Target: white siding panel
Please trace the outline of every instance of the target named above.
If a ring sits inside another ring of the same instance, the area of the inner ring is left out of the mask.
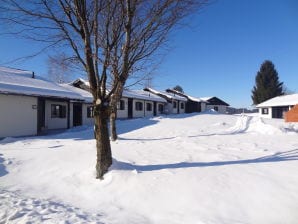
[[[88,118],[87,115],[87,108],[93,105],[91,104],[82,104],[82,125],[94,125],[94,118],[92,117]]]
[[[137,118],[144,117],[145,113],[144,112],[145,107],[144,102],[144,100],[133,99],[133,118]],[[139,102],[143,104],[143,107],[141,111],[137,111],[136,108],[136,102]]]
[[[145,117],[153,117],[153,113],[154,107],[153,102],[149,101],[145,101],[145,106],[144,104],[145,108]],[[151,111],[147,111],[147,103],[151,104]]]
[[[268,107],[268,114],[262,114],[262,108],[259,108],[259,116],[265,118],[272,118],[272,108],[270,107]]]
[[[8,95],[0,95],[0,137],[16,136],[35,135],[37,134],[37,98],[35,97],[20,96]]]
[[[67,113],[68,115],[67,108],[67,102],[54,101],[46,100],[45,107],[46,114],[45,115],[45,124],[47,129],[62,129],[67,128]],[[66,117],[64,118],[52,118],[51,115],[51,104],[60,105],[66,106]],[[72,119],[71,120],[72,122]]]
[[[117,109],[117,118],[123,119],[124,118],[128,118],[128,98],[121,98],[122,101],[123,99],[125,103],[125,107],[124,110],[121,110]]]

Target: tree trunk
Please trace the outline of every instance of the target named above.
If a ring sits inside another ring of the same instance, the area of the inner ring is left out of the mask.
[[[112,141],[116,141],[118,137],[117,134],[116,126],[117,110],[117,106],[113,105],[111,105],[112,109],[111,107],[110,120],[110,133],[111,139]]]
[[[99,179],[103,179],[104,174],[108,171],[109,168],[112,164],[112,158],[111,147],[109,138],[108,125],[108,119],[109,115],[107,107],[102,107],[97,110],[94,115],[95,123],[95,129],[96,143],[97,151],[96,172],[96,178]]]

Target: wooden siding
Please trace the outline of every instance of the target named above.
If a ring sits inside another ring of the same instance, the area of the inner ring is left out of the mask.
[[[298,104],[296,105],[295,105],[292,109],[285,113],[285,121],[288,122],[298,122]]]

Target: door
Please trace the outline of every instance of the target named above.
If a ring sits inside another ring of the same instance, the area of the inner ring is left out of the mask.
[[[133,99],[132,98],[128,98],[128,118],[133,118]]]
[[[38,98],[37,109],[37,133],[40,134],[45,128],[45,99],[41,98]]]
[[[157,114],[157,110],[156,112],[157,106],[156,104],[158,103],[154,102],[153,107],[153,115],[156,116]]]
[[[73,106],[73,126],[78,126],[82,125],[82,104],[80,103],[74,103]]]

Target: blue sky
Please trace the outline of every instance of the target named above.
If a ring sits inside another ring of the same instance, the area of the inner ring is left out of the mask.
[[[290,90],[298,92],[298,1],[294,0],[218,0],[187,21],[190,26],[176,31],[171,35],[169,43],[170,49],[154,76],[153,87],[162,90],[180,84],[186,93],[197,97],[214,96],[221,98],[234,107],[248,107],[252,104],[251,97],[251,90],[254,85],[255,76],[262,62],[268,59],[274,63],[280,78]],[[34,50],[36,51],[39,46],[35,43],[10,37],[0,36],[0,65],[12,59],[29,54]],[[17,63],[6,65],[35,71],[37,74],[45,76],[47,72],[46,55],[42,55],[22,63]]]

